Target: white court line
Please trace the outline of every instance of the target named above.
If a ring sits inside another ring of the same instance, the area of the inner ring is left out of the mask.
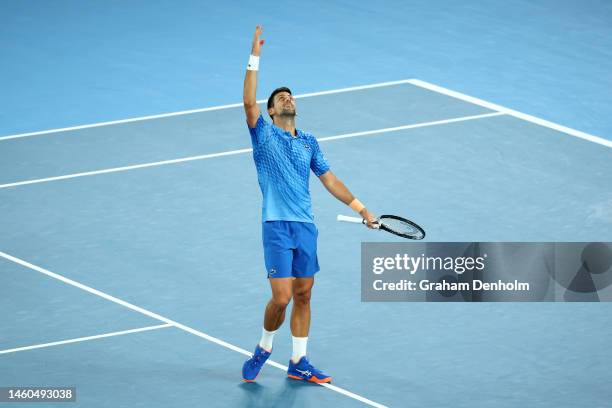
[[[496,111],[545,127],[576,137],[595,143],[608,147],[612,147],[612,141],[552,122],[530,115],[499,105],[477,98],[464,94],[424,81],[416,79],[410,79],[409,83],[429,90],[449,96]]]
[[[207,159],[216,157],[227,156],[251,152],[251,148],[246,149],[242,149],[217,153],[196,156],[160,161],[127,166],[72,174],[24,181],[0,185],[0,189],[24,185],[55,181],[101,174],[111,173],[158,166],[173,164],[197,160]]]
[[[104,338],[117,336],[154,330],[171,327],[174,325],[169,324],[163,324],[161,325],[150,326],[127,330],[114,332],[91,336],[77,338],[53,342],[34,345],[2,350],[0,350],[0,354],[4,354],[36,349],[49,347],[80,342]]]
[[[175,327],[189,333],[249,357],[253,354],[246,350],[200,331],[192,328],[150,311],[88,286],[20,259],[0,251],[0,257],[25,267],[53,278],[107,300],[120,305],[137,312]],[[386,406],[344,389],[330,384],[319,384],[322,386],[371,406],[379,408],[387,408]],[[287,372],[288,367],[268,359],[266,363]]]
[[[385,128],[374,130],[350,133],[334,136],[325,137],[317,139],[319,142],[335,140],[377,134],[397,131],[409,129],[453,123],[466,121],[487,118],[506,114],[501,112],[493,112],[490,113],[475,115],[461,117],[421,123]]]
[[[105,126],[164,118],[191,114],[233,108],[242,107],[243,103],[230,104],[168,113],[138,117],[112,121],[101,122],[90,124],[68,127],[10,135],[0,137],[0,141],[57,133]],[[398,81],[390,81],[366,85],[343,88],[295,95],[294,98],[303,98],[368,89],[395,85],[409,83],[410,80],[400,80]],[[257,100],[257,103],[266,103],[267,99]]]
[[[241,154],[252,152],[252,148],[241,149],[216,153],[174,159],[133,165],[78,173],[16,182],[5,184],[0,184],[0,189],[20,186],[75,178],[102,174],[119,172],[151,167],[173,164],[191,161],[209,159],[219,157]],[[500,112],[493,112],[484,114],[460,117],[429,122],[418,123],[414,124],[350,133],[320,138],[317,140],[320,142],[385,133],[408,129],[439,125],[486,118],[505,114]]]

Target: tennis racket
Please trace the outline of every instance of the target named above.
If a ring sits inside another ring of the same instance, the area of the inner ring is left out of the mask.
[[[382,215],[377,219],[377,223],[380,229],[404,238],[416,240],[422,240],[426,234],[422,227],[415,223],[405,218],[393,215]],[[336,216],[338,221],[364,224],[367,222],[360,217],[355,217],[340,215]]]

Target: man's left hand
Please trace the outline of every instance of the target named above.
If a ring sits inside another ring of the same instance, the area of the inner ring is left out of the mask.
[[[366,226],[371,229],[378,229],[379,225],[377,220],[375,216],[366,209],[368,208],[365,208],[360,211],[360,214],[362,217],[366,222]]]

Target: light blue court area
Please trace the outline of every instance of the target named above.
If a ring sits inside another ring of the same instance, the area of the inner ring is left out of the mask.
[[[129,0],[36,2],[26,1],[0,1],[0,49],[4,50],[0,73],[0,135],[19,133],[162,113],[240,101],[245,68],[255,24],[263,24],[265,43],[262,55],[259,89],[265,94],[283,84],[300,93],[406,78],[419,78],[606,138],[612,138],[612,57],[612,3],[607,0],[480,0],[458,1],[454,0],[358,2],[344,1],[284,1],[262,0],[255,2],[216,2],[196,0]]]
[[[504,304],[360,303],[360,242],[395,240],[390,235],[335,221],[336,215],[349,211],[326,192],[314,176],[311,182],[314,212],[319,231],[320,272],[315,285],[309,351],[312,361],[330,373],[338,390],[289,382],[280,368],[267,365],[256,384],[241,384],[240,369],[245,356],[233,346],[251,352],[260,334],[263,307],[270,295],[262,258],[259,191],[242,106],[0,141],[0,251],[37,267],[0,258],[1,298],[0,350],[165,324],[169,320],[181,325],[0,355],[0,383],[76,385],[80,406],[234,406],[238,407],[301,406],[368,406],[405,407],[512,407],[607,406],[612,397],[606,380],[612,360],[609,350],[612,322],[610,304]],[[612,241],[612,148],[586,139],[578,132],[565,133],[482,103],[473,103],[406,81],[297,98],[298,127],[315,134],[333,170],[373,212],[404,214],[425,226],[430,241]],[[286,366],[292,347],[287,323],[277,333],[272,360]],[[125,307],[36,271],[38,266],[134,305]]]

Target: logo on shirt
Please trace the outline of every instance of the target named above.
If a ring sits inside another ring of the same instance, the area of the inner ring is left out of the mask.
[[[310,150],[310,146],[306,143],[304,143],[304,145],[305,149]]]

